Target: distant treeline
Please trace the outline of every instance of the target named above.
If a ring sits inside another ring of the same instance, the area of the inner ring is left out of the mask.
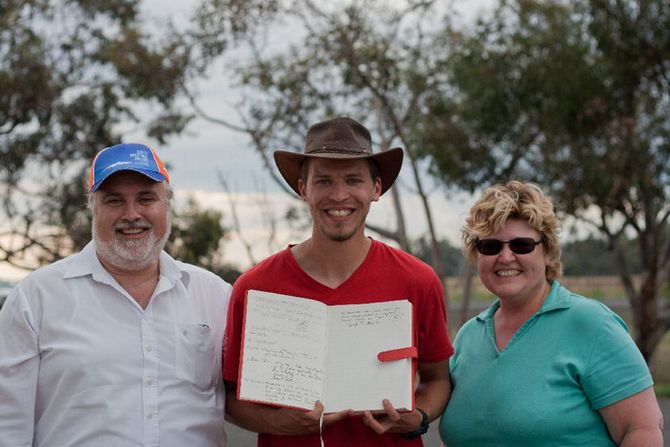
[[[616,257],[605,241],[594,239],[572,242],[562,246],[563,253],[562,260],[564,267],[564,274],[572,276],[611,275],[617,275]],[[636,240],[628,240],[622,245],[625,257],[628,263],[628,267],[631,274],[639,274],[642,270],[639,252],[639,247]]]
[[[605,241],[597,239],[587,239],[562,244],[562,261],[565,275],[574,276],[617,275],[616,257]],[[460,248],[455,247],[447,241],[442,241],[443,264],[446,268],[447,276],[457,276],[461,274],[465,261]],[[639,250],[636,240],[627,240],[624,244],[624,255],[629,263],[631,274],[641,273]],[[425,240],[421,239],[416,242],[415,252],[417,256],[426,262],[430,262],[430,249]]]

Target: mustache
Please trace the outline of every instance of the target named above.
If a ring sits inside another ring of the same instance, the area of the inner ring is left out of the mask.
[[[152,225],[146,221],[140,221],[136,222],[120,222],[114,225],[113,228],[115,231],[119,231],[137,229],[151,229]]]

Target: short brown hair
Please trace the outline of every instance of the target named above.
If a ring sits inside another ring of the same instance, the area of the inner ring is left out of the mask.
[[[532,183],[513,180],[504,185],[500,184],[489,187],[476,202],[470,210],[464,225],[461,229],[465,255],[472,264],[476,263],[477,257],[477,251],[475,245],[478,239],[489,236],[499,231],[509,219],[522,219],[542,235],[542,241],[549,259],[545,274],[547,280],[551,281],[560,277],[562,273],[562,266],[560,261],[561,251],[559,243],[559,235],[561,224],[555,213],[553,204],[549,197],[545,196],[540,188]]]

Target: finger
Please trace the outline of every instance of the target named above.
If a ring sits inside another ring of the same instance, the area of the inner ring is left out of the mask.
[[[372,415],[369,411],[365,411],[363,415],[363,420],[365,424],[378,434],[383,434],[387,429],[376,419]]]
[[[324,426],[328,425],[333,423],[344,419],[350,416],[353,412],[353,410],[349,409],[345,410],[343,410],[338,412],[326,414],[324,417]]]
[[[401,414],[396,411],[394,407],[388,399],[384,399],[383,402],[383,406],[386,412],[389,419],[393,422],[398,422],[401,418]]]
[[[312,417],[316,417],[316,419],[319,419],[324,410],[324,406],[321,402],[317,400],[315,404],[314,410],[313,410],[307,413]]]
[[[318,432],[319,426],[319,416],[315,416],[312,412],[306,412],[302,410],[287,408],[282,408],[278,410],[279,427],[282,427],[282,434],[292,435],[305,434],[316,432]]]

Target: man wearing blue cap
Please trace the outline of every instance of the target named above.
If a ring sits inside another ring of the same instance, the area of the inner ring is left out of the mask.
[[[0,446],[226,446],[223,422],[225,396],[221,380],[222,344],[230,285],[215,275],[200,268],[174,260],[162,250],[170,232],[170,203],[172,194],[166,168],[151,147],[140,144],[120,144],[101,150],[92,163],[89,180],[89,203],[93,216],[92,241],[80,252],[30,274],[11,292],[0,314]]]

